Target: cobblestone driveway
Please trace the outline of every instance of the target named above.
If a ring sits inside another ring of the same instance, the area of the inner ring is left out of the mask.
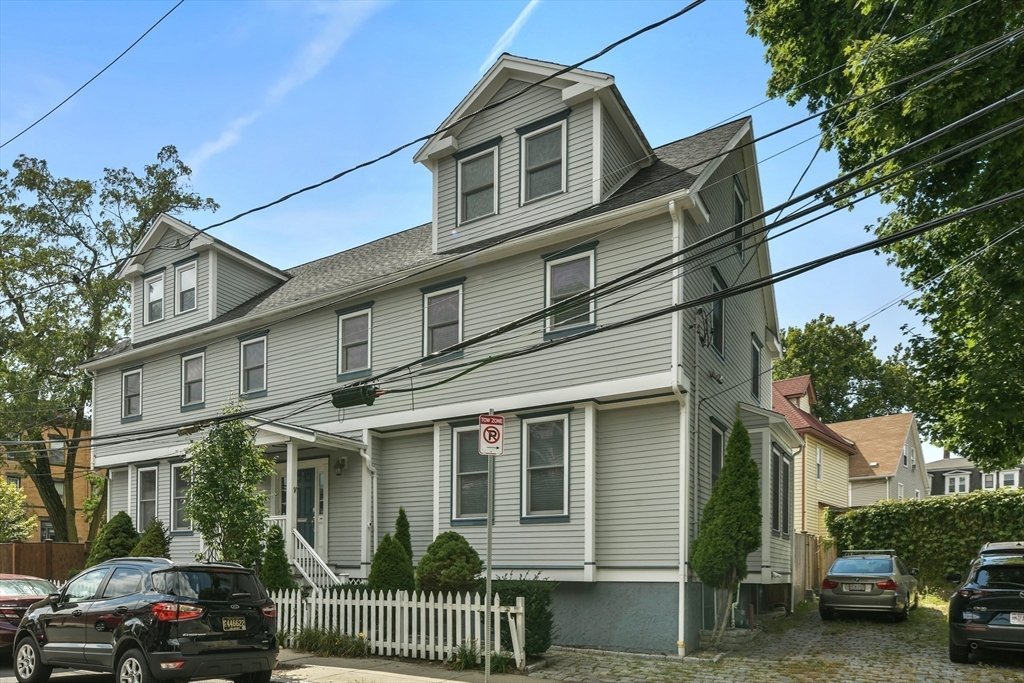
[[[983,658],[979,664],[955,665],[948,660],[944,603],[927,602],[914,612],[905,624],[893,624],[882,618],[866,620],[845,619],[827,623],[821,621],[814,605],[805,605],[793,615],[769,623],[748,652],[725,654],[719,662],[638,658],[625,656],[564,651],[549,653],[549,668],[533,673],[534,677],[573,682],[649,681],[655,682],[700,681],[732,682],[831,681],[877,683],[882,681],[1019,682],[1024,681],[1024,661],[1013,655],[996,655]]]

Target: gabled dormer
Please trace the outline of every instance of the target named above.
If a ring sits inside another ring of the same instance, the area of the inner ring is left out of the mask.
[[[560,65],[503,54],[413,158],[432,170],[434,199],[433,223],[435,252],[444,252],[568,215],[602,202],[641,168],[650,164],[654,154],[609,74],[576,69],[538,85],[516,97],[518,92],[562,70]],[[475,116],[463,117],[488,105],[496,106]]]
[[[138,343],[189,329],[211,321],[242,303],[288,279],[287,274],[175,218],[162,214],[154,221],[117,276],[131,284],[131,342]]]

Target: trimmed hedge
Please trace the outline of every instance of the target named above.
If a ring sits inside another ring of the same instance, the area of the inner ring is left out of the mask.
[[[539,657],[549,649],[555,636],[554,619],[552,608],[552,592],[557,586],[556,582],[541,580],[515,579],[492,579],[492,591],[500,596],[502,605],[514,606],[517,597],[524,597],[526,614],[525,653],[527,657]],[[501,638],[502,648],[509,651],[513,650],[509,629],[509,622],[505,619],[501,620]]]
[[[835,541],[838,552],[848,549],[895,549],[908,568],[919,568],[919,579],[926,588],[945,595],[951,587],[944,577],[948,572],[963,572],[986,542],[1017,541],[1024,539],[1024,489],[1003,489],[956,495],[931,497],[921,500],[885,501],[837,514],[827,510],[825,520],[829,534]]]
[[[390,593],[397,594],[400,590],[411,594],[415,588],[415,580],[412,564],[400,541],[389,534],[385,534],[377,549],[372,562],[367,582],[368,589],[374,592]]]
[[[463,536],[451,530],[440,534],[428,547],[417,568],[416,577],[417,588],[422,591],[444,594],[449,593],[461,593],[481,591],[482,583],[479,578],[485,567],[477,552]]]

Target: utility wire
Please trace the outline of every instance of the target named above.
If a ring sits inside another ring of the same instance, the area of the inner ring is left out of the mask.
[[[185,0],[179,0],[176,4],[112,61],[87,81],[58,104],[41,117],[2,144],[0,144],[0,149],[17,139],[40,123],[56,111],[95,80],[123,57],[161,23],[182,4]]]

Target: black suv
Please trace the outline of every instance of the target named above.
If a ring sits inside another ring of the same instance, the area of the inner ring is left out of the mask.
[[[127,558],[108,561],[83,571],[56,593],[29,607],[14,637],[14,668],[19,683],[46,683],[54,666],[115,673],[118,683],[149,683],[153,680],[227,678],[238,683],[268,683],[277,661],[276,607],[253,571],[230,563],[178,564],[162,558]]]
[[[1024,651],[1024,542],[987,543],[971,564],[965,582],[961,575],[953,573],[946,576],[949,581],[960,584],[950,600],[949,613],[949,657],[952,662],[967,663],[970,652],[982,649]]]

